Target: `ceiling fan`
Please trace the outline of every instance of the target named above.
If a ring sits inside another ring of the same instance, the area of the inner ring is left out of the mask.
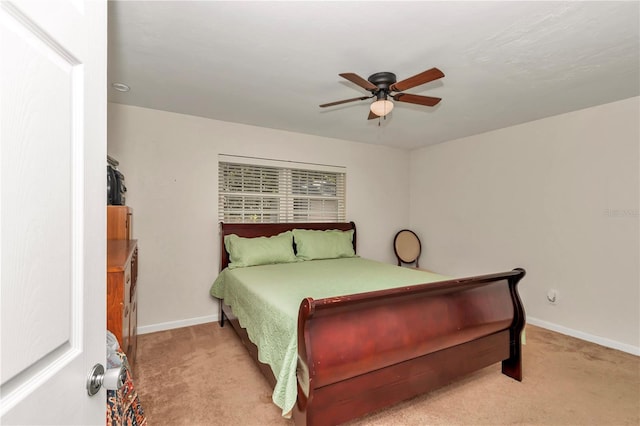
[[[440,102],[441,98],[402,93],[403,91],[444,77],[444,73],[437,68],[432,68],[418,74],[398,82],[396,80],[396,74],[389,72],[380,72],[369,76],[367,80],[354,73],[343,73],[338,75],[344,78],[371,92],[371,96],[366,96],[354,98],[323,104],[319,107],[327,107],[355,101],[368,99],[376,97],[376,101],[371,104],[368,120],[386,116],[393,108],[393,103],[388,99],[389,97],[398,102],[404,102],[427,106],[434,106]]]

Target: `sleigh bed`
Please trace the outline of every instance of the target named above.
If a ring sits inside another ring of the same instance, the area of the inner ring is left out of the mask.
[[[502,372],[518,381],[522,379],[521,354],[521,333],[525,323],[525,314],[516,286],[526,273],[520,267],[508,272],[454,279],[431,273],[374,262],[355,256],[356,240],[355,223],[220,224],[221,273],[211,289],[211,294],[220,299],[220,325],[230,322],[274,390],[274,402],[282,408],[285,416],[292,415],[297,425],[323,425],[338,424],[445,385],[460,377],[498,362],[502,362]],[[256,238],[288,235],[299,231],[300,239],[292,237],[294,258],[279,264],[259,264],[246,267],[240,262],[230,262],[229,240],[252,243],[267,240]],[[301,260],[302,248],[306,254],[310,244],[302,235],[325,238],[325,234],[343,242],[347,234],[353,251],[338,250],[336,258]],[[264,319],[261,312],[275,313],[276,319]]]

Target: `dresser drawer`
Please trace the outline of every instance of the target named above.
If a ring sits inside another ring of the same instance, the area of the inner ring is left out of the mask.
[[[125,352],[131,366],[135,363],[137,316],[136,284],[137,276],[137,242],[133,240],[109,240],[107,246],[107,329],[113,333],[117,338],[121,348]]]

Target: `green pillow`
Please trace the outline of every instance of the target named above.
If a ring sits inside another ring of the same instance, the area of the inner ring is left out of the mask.
[[[293,235],[291,231],[287,231],[276,236],[268,237],[244,238],[234,234],[226,235],[224,239],[226,249],[229,254],[229,269],[259,265],[269,264],[294,262],[298,260],[293,250]]]
[[[293,234],[296,245],[297,253],[297,257],[302,260],[327,259],[350,257],[355,257],[355,252],[353,246],[353,230],[344,231],[336,230],[314,230],[294,229]]]

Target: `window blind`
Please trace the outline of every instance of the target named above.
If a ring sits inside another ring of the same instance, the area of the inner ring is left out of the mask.
[[[242,223],[277,222],[327,222],[346,221],[345,188],[345,173],[325,170],[311,170],[307,164],[305,168],[281,167],[262,164],[248,164],[237,162],[219,161],[219,220],[228,223],[237,222]],[[297,163],[285,163],[292,166]]]

